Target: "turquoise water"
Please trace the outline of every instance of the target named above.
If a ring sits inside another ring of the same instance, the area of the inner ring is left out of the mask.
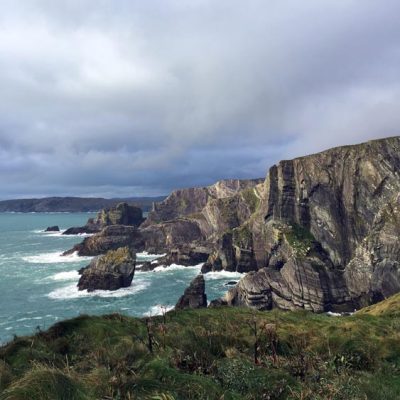
[[[82,240],[81,236],[63,236],[58,233],[46,233],[42,231],[48,226],[59,225],[60,229],[83,225],[92,214],[84,213],[14,214],[0,213],[0,342],[4,343],[12,338],[14,334],[19,335],[33,334],[37,329],[46,329],[57,321],[83,314],[102,314],[117,312],[137,316],[160,314],[161,306],[172,308],[188,284],[200,270],[200,266],[186,267],[174,265],[165,269],[160,267],[150,272],[137,272],[131,286],[114,292],[98,291],[91,293],[84,291],[79,292],[76,287],[79,277],[77,270],[89,263],[90,258],[73,255],[61,258],[60,254]],[[222,272],[206,274],[206,289],[209,300],[219,297],[227,290],[225,283],[230,280],[239,278],[240,274]],[[148,254],[138,254],[138,264],[145,259],[153,259]]]

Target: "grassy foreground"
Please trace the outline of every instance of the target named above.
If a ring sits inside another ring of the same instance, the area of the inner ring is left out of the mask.
[[[56,324],[46,332],[39,332],[34,336],[17,338],[0,349],[0,400],[27,400],[130,399],[176,400],[203,399],[302,399],[380,399],[400,399],[400,295],[349,317],[332,317],[304,312],[260,312],[239,308],[227,308],[179,311],[146,320],[126,317],[117,314],[100,317],[83,316]]]

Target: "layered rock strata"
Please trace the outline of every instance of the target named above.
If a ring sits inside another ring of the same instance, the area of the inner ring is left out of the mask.
[[[90,234],[99,232],[107,226],[116,225],[122,225],[138,227],[144,220],[142,210],[135,206],[130,205],[124,202],[118,204],[114,207],[100,210],[96,217],[88,219],[86,225],[79,227],[72,227],[63,232],[64,235],[73,235],[86,233]]]
[[[280,162],[271,168],[264,182],[258,180],[240,181],[222,181],[210,187],[178,190],[154,207],[147,220],[130,235],[116,233],[117,241],[103,231],[83,243],[78,251],[82,254],[100,254],[110,248],[128,244],[137,251],[146,250],[153,253],[167,253],[164,262],[193,263],[207,259],[202,272],[225,270],[249,273],[219,302],[234,305],[245,305],[262,309],[277,307],[285,309],[305,308],[315,311],[349,311],[372,303],[400,291],[400,248],[399,244],[400,224],[400,137],[394,137],[351,146],[339,147],[316,154]]]
[[[317,154],[288,161],[283,161],[271,168],[265,182],[264,196],[258,210],[246,224],[251,234],[245,249],[250,250],[255,272],[242,279],[237,286],[228,293],[224,300],[227,304],[241,304],[263,309],[278,307],[286,309],[303,308],[319,311],[334,310],[345,311],[371,304],[400,290],[399,220],[400,168],[400,137],[394,137],[370,142],[359,145],[336,148]],[[221,246],[209,260],[207,269],[221,269],[221,260],[240,247],[236,241],[232,246]],[[236,259],[227,265],[232,269]]]

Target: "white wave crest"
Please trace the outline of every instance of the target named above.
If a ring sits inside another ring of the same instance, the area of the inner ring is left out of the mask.
[[[157,304],[157,305],[150,307],[150,309],[146,312],[142,314],[145,316],[154,316],[161,315],[165,312],[167,312],[173,309],[175,307],[172,305],[165,305]]]
[[[57,281],[62,281],[77,280],[79,277],[79,272],[76,270],[72,270],[74,271],[66,271],[58,273],[50,277],[52,280]]]
[[[70,262],[77,262],[91,259],[91,257],[84,257],[78,256],[77,251],[69,255],[62,256],[62,252],[52,252],[50,253],[44,253],[36,255],[22,257],[23,260],[30,263],[39,264],[67,263]]]
[[[38,234],[49,237],[87,237],[95,235],[92,233],[81,233],[75,234],[63,235],[63,233],[67,230],[65,229],[60,229],[60,231],[52,231],[38,230],[34,230],[31,232]]]
[[[187,266],[176,264],[171,264],[171,265],[167,267],[163,266],[159,266],[155,268],[154,268],[153,272],[167,272],[179,270],[198,270],[200,271],[203,264],[203,263],[200,264],[192,266]]]
[[[165,256],[167,254],[152,254],[145,251],[136,254],[138,260],[141,261],[152,261]]]
[[[113,298],[123,297],[135,294],[142,291],[147,288],[150,284],[150,282],[136,282],[134,281],[130,287],[124,288],[119,289],[115,291],[102,290],[98,290],[91,292],[86,291],[88,290],[79,291],[76,284],[71,285],[61,288],[55,290],[50,293],[46,296],[52,299],[59,300],[71,299],[92,297]]]
[[[230,279],[233,280],[238,280],[243,277],[246,274],[244,273],[228,271],[216,271],[214,272],[209,272],[205,274],[204,275],[205,280]]]

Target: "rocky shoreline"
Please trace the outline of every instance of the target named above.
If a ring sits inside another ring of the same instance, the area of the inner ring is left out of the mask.
[[[301,308],[318,312],[328,311],[343,312],[369,305],[400,291],[400,240],[400,137],[394,137],[351,146],[335,148],[317,154],[281,162],[271,168],[265,179],[220,181],[209,187],[177,190],[160,203],[155,204],[147,219],[142,222],[140,212],[135,210],[135,218],[126,218],[128,210],[125,205],[100,212],[96,219],[88,221],[85,230],[95,226],[98,231],[66,253],[77,251],[79,255],[98,255],[127,246],[134,252],[166,253],[157,265],[176,263],[187,265],[203,263],[202,273],[224,270],[248,273],[218,303],[230,305],[243,305],[263,310],[274,308],[289,309]]]

